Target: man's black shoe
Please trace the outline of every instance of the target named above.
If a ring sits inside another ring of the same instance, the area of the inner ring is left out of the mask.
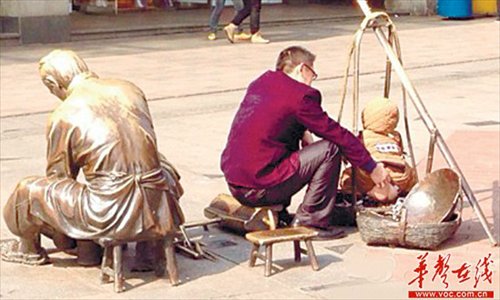
[[[314,230],[319,234],[312,240],[330,240],[342,238],[346,236],[346,234],[343,230],[333,226],[329,226],[328,228],[322,228],[312,225],[302,223],[299,219],[295,218],[292,222],[291,226],[293,227],[297,227],[301,226],[309,228]]]
[[[289,227],[294,219],[295,214],[290,214],[286,208],[283,209],[283,210],[278,213],[278,217],[279,221],[278,227],[282,228],[285,227]]]
[[[346,236],[346,233],[341,229],[333,227],[329,227],[329,230],[315,229],[318,233],[318,235],[317,236],[312,239],[314,240],[331,240],[338,239],[342,238]]]

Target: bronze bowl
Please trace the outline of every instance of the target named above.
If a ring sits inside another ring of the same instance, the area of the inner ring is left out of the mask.
[[[450,169],[439,169],[429,174],[422,180],[414,186],[406,197],[403,205],[406,209],[407,213],[407,223],[412,224],[426,223],[428,224],[439,223],[446,220],[453,212],[459,200],[461,187],[460,178],[457,173]]]

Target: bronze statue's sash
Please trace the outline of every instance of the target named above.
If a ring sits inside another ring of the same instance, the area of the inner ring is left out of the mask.
[[[95,172],[91,174],[86,174],[86,178],[89,183],[88,187],[90,192],[93,193],[103,195],[103,193],[109,196],[109,193],[114,194],[130,187],[133,185],[141,192],[143,200],[147,198],[145,193],[145,189],[161,190],[166,191],[170,189],[167,181],[164,176],[161,168],[157,168],[143,173],[138,173],[128,174],[124,172]],[[142,209],[143,223],[146,228],[152,227],[156,224],[152,209],[149,206],[148,201],[142,201]]]

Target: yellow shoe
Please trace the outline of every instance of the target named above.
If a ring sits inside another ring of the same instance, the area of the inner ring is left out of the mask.
[[[225,33],[228,40],[232,43],[234,43],[235,33],[235,29],[236,31],[237,27],[235,24],[231,23],[225,27],[223,29]]]
[[[269,40],[265,39],[262,37],[260,32],[257,32],[251,36],[251,41],[252,43],[261,44],[266,44],[270,42]]]
[[[212,32],[213,33],[209,33],[208,38],[208,40],[213,41],[217,39],[216,34]]]
[[[251,34],[250,34],[243,32],[239,32],[241,33],[236,33],[234,36],[235,40],[250,40],[251,38]]]

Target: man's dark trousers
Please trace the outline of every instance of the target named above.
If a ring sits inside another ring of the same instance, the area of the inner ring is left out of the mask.
[[[299,156],[300,166],[296,173],[283,182],[275,186],[264,189],[253,189],[229,185],[230,190],[234,197],[238,199],[243,205],[254,207],[277,205],[289,206],[291,201],[291,197],[299,191],[307,184],[309,184],[303,201],[297,211],[296,217],[301,224],[326,229],[330,224],[330,218],[334,208],[340,169],[340,154],[337,146],[331,142],[326,140],[322,140],[309,145],[298,151]]]
[[[251,34],[254,34],[259,31],[260,27],[260,18],[261,4],[262,0],[243,0],[244,8],[237,13],[233,19],[232,23],[239,26],[249,15],[250,17],[250,24]]]

